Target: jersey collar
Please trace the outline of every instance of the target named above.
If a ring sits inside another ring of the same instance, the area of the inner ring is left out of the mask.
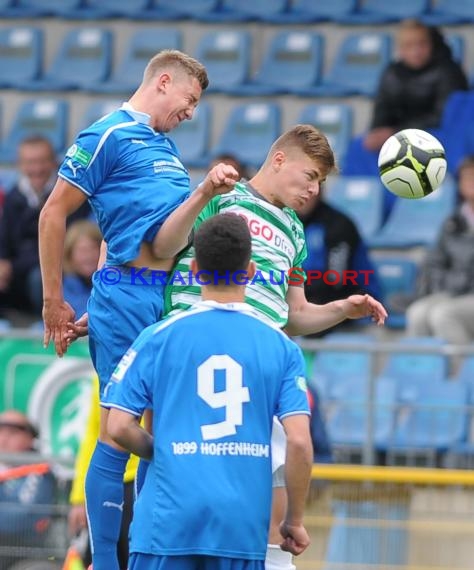
[[[124,102],[121,107],[121,110],[125,110],[128,113],[138,122],[149,126],[151,117],[149,114],[135,110],[129,102]]]
[[[254,309],[249,304],[240,302],[230,303],[220,303],[216,301],[210,300],[205,301],[200,301],[193,306],[196,306],[213,308],[230,311],[235,311],[249,313],[253,313]]]

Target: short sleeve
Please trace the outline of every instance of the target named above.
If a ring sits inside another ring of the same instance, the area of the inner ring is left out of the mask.
[[[288,341],[288,351],[286,368],[280,391],[276,415],[280,420],[290,415],[303,414],[310,415],[310,411],[307,393],[307,389],[305,367],[305,361],[300,348],[293,341]]]
[[[207,219],[219,213],[219,206],[220,196],[216,196],[204,207],[198,216],[195,223],[194,229],[197,230],[202,223]]]

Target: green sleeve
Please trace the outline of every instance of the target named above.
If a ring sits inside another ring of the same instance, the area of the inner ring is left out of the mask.
[[[197,230],[203,221],[219,213],[219,206],[220,196],[215,196],[202,210],[198,216],[194,225],[194,230]]]

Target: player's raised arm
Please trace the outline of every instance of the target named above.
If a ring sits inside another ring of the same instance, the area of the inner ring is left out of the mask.
[[[220,163],[209,171],[204,180],[185,202],[178,207],[166,220],[161,227],[153,242],[153,253],[157,258],[166,259],[172,258],[187,245],[195,220],[201,211],[215,195],[228,193],[239,179],[239,174],[233,166],[224,163]]]
[[[74,312],[71,306],[64,301],[62,285],[62,264],[67,217],[81,206],[87,198],[78,188],[59,177],[54,188],[40,213],[39,222],[39,252],[43,289],[43,296],[44,344],[45,348],[52,339],[58,356],[63,356],[67,349],[67,323],[74,320]]]
[[[368,294],[362,295],[352,295],[345,299],[335,301],[322,305],[318,305],[307,301],[303,287],[290,286],[288,290],[287,299],[289,307],[288,322],[285,329],[289,335],[294,336],[314,334],[332,327],[348,319],[356,319],[370,317],[378,325],[383,325],[388,315],[383,305]]]

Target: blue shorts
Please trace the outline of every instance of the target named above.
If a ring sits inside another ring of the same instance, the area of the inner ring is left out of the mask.
[[[117,267],[105,267],[93,274],[93,288],[88,304],[89,326],[89,347],[92,361],[99,378],[101,404],[105,387],[109,381],[112,374],[122,357],[144,328],[159,321],[162,316],[165,279],[160,280],[150,279],[151,270],[141,273],[139,280],[136,276],[136,269],[123,266]]]
[[[166,556],[138,553],[130,553],[128,570],[265,570],[265,560],[250,560],[202,555],[170,556]]]

